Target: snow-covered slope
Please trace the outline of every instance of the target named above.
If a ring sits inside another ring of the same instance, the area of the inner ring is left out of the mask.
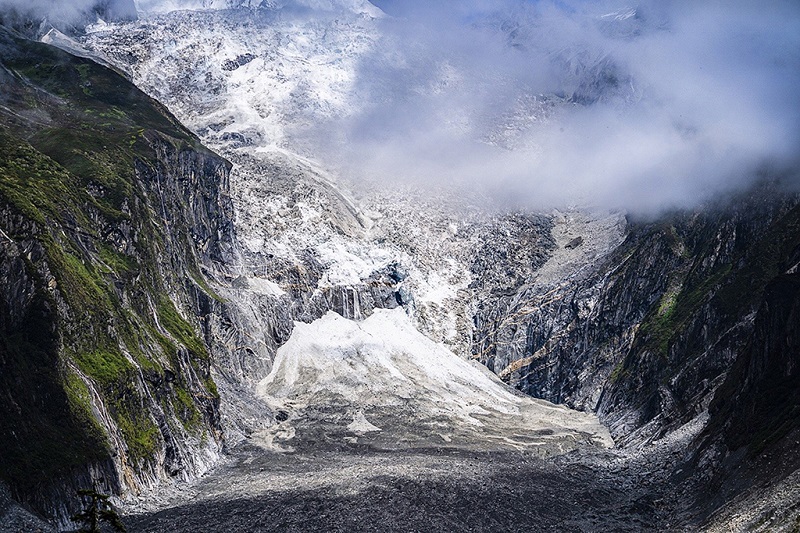
[[[400,157],[392,150],[405,149],[409,157],[428,158],[431,169],[439,150],[485,150],[495,158],[508,151],[536,153],[542,146],[535,133],[558,109],[604,101],[617,101],[621,104],[638,98],[640,90],[629,75],[605,49],[593,50],[590,44],[570,34],[565,44],[548,36],[548,20],[519,13],[516,18],[498,14],[472,24],[469,35],[476,41],[468,50],[447,41],[452,22],[443,21],[440,40],[424,31],[408,35],[403,24],[394,22],[366,0],[300,0],[284,1],[200,0],[173,4],[168,0],[141,0],[139,9],[158,13],[130,24],[96,25],[88,28],[85,44],[131,72],[135,82],[163,102],[206,140],[218,148],[266,151],[282,149],[323,162],[326,166],[369,175],[374,169],[367,162]],[[403,174],[414,175],[413,166],[403,163]],[[626,23],[601,19],[596,24]],[[364,154],[365,150],[390,153]],[[170,11],[176,7],[197,10]],[[360,160],[356,166],[347,159]]]
[[[210,145],[235,163],[230,182],[241,254],[234,281],[223,279],[220,291],[250,319],[220,332],[238,378],[251,385],[266,377],[277,347],[287,340],[296,320],[310,324],[331,309],[354,320],[368,317],[375,308],[402,306],[417,329],[436,342],[443,342],[462,359],[476,358],[475,309],[491,307],[498,294],[511,294],[533,278],[557,245],[551,236],[553,214],[503,213],[476,188],[423,187],[377,179],[354,182],[337,173],[319,147],[335,147],[348,142],[332,124],[345,124],[368,111],[381,97],[396,102],[422,92],[446,101],[449,87],[462,87],[466,76],[442,58],[404,56],[383,31],[380,13],[364,9],[359,1],[320,6],[295,2],[258,8],[169,12],[126,24],[99,25],[89,28],[82,44],[130,73],[135,82],[161,101]],[[502,150],[516,148],[519,134],[541,122],[554,107],[565,104],[565,97],[519,96],[488,114],[477,111],[459,123],[476,142]],[[588,245],[558,252],[559,277],[596,260],[619,242],[625,227],[613,223],[582,226],[579,231]],[[409,79],[396,87],[371,83],[365,64],[408,73]],[[247,400],[231,411],[229,417],[256,416]],[[322,142],[309,132],[333,137]]]
[[[331,10],[348,9],[358,13],[363,13],[376,17],[384,15],[381,11],[367,0],[136,0],[137,9],[146,14],[162,13],[179,10],[206,10],[248,8],[255,9],[261,8],[274,9],[288,6],[303,7],[318,10]]]
[[[290,446],[316,440],[308,435],[323,433],[331,440],[340,439],[340,443],[367,443],[381,447],[442,446],[455,441],[460,445],[505,446],[520,448],[541,448],[542,454],[565,450],[579,442],[595,441],[610,446],[612,442],[606,431],[593,416],[577,412],[518,394],[477,363],[469,363],[418,332],[401,309],[379,310],[363,321],[350,321],[332,312],[310,324],[297,323],[290,339],[279,349],[272,371],[258,386],[259,395],[286,420],[263,434],[271,445]]]
[[[379,37],[373,18],[355,5],[336,9],[315,9],[313,17],[293,4],[280,8],[191,11],[171,12],[124,25],[98,25],[90,28],[86,43],[128,69],[137,83],[167,105],[208,142],[219,148],[247,147],[261,151],[278,148],[300,153],[301,143],[293,134],[294,130],[350,113],[355,107],[353,90],[358,60],[375,45]]]

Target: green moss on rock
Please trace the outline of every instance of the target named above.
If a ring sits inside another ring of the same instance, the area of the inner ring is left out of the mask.
[[[35,297],[24,302],[28,309],[0,308],[0,393],[16,402],[3,422],[14,431],[0,434],[0,477],[21,491],[44,486],[62,475],[110,457],[109,440],[93,415],[93,399],[102,401],[127,444],[129,456],[136,461],[151,459],[164,441],[150,408],[168,402],[186,428],[203,432],[204,395],[193,394],[177,360],[178,344],[186,346],[201,382],[191,387],[206,387],[214,397],[217,391],[208,373],[209,353],[192,326],[165,295],[168,289],[179,290],[189,272],[177,272],[163,266],[164,254],[182,255],[175,264],[185,265],[202,288],[204,283],[189,242],[170,248],[174,237],[156,212],[164,207],[148,179],[166,174],[170,163],[159,156],[164,147],[211,154],[163,108],[114,71],[48,46],[11,37],[0,27],[0,73],[3,77],[2,104],[15,113],[0,115],[0,209],[28,222],[4,229],[16,243],[35,244],[35,253],[20,260],[25,269],[19,284],[35,288]],[[22,328],[8,315],[23,311]],[[166,368],[178,374],[169,385]],[[94,398],[83,379],[88,379],[98,397]]]
[[[171,300],[163,296],[159,302],[157,307],[158,317],[161,324],[172,336],[182,344],[195,356],[207,362],[209,358],[208,353],[204,344],[197,336],[193,328],[178,312]]]
[[[88,353],[78,353],[73,357],[83,372],[103,387],[112,387],[116,384],[125,382],[132,377],[136,369],[122,353],[112,348],[107,350],[98,350]]]

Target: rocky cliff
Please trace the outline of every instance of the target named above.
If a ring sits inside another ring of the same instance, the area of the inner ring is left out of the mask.
[[[693,472],[705,498],[700,498],[696,505],[707,512],[727,501],[736,502],[707,520],[721,529],[727,521],[742,529],[759,530],[797,527],[798,475],[800,464],[797,448],[800,437],[800,348],[798,341],[798,310],[800,306],[800,287],[797,268],[799,244],[797,232],[799,228],[796,208],[781,221],[780,228],[785,240],[769,239],[758,247],[774,275],[761,291],[751,334],[737,352],[727,376],[715,393],[709,408],[709,422],[696,440],[696,448],[683,475]],[[758,502],[765,499],[772,501],[765,510]]]
[[[685,487],[687,520],[696,526],[766,528],[794,521],[797,464],[798,353],[796,345],[797,267],[800,238],[800,199],[773,180],[698,210],[665,215],[654,221],[629,220],[628,235],[619,247],[575,277],[575,281],[554,286],[537,281],[501,298],[492,316],[480,313],[474,351],[509,383],[534,396],[597,413],[619,445],[630,450],[657,450],[653,465],[671,465],[675,473],[663,482]],[[672,452],[679,460],[664,458]]]
[[[498,339],[491,345],[481,349],[482,359],[514,386],[533,395],[598,413],[621,444],[657,439],[705,413],[715,391],[753,334],[754,315],[763,301],[766,286],[789,267],[799,235],[796,226],[798,197],[781,192],[773,185],[765,185],[743,195],[694,211],[667,215],[654,222],[631,222],[628,236],[620,246],[574,281],[554,288],[534,283],[501,300],[502,316],[486,323],[478,338]]]
[[[130,498],[170,479],[190,479],[205,471],[216,458],[223,444],[217,391],[210,373],[210,358],[201,333],[199,313],[218,297],[208,286],[204,273],[229,258],[232,239],[231,208],[226,192],[230,164],[205,148],[164,109],[112,70],[0,29],[0,274],[0,395],[3,399],[0,465],[0,477],[9,484],[15,497],[61,524],[78,508],[75,489],[97,486],[100,490]]]

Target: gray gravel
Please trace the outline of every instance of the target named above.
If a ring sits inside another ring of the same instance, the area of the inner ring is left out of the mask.
[[[269,452],[247,443],[235,449],[232,461],[207,476],[180,497],[162,504],[168,508],[147,514],[126,516],[129,531],[217,532],[296,531],[651,531],[663,529],[664,519],[658,508],[658,498],[637,483],[626,469],[616,469],[613,454],[601,451],[580,451],[558,458],[540,459],[524,452],[498,451],[477,452],[454,449],[436,449],[384,452],[353,449],[334,449],[288,454]]]

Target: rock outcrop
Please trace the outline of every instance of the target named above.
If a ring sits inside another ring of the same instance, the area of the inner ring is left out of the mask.
[[[230,260],[233,232],[227,186],[230,163],[203,148],[167,111],[112,70],[0,29],[0,101],[0,347],[0,394],[3,406],[3,427],[0,436],[0,473],[16,498],[63,526],[81,505],[75,490],[94,487],[129,499],[172,479],[188,480],[206,471],[219,455],[223,442],[218,393],[210,373],[211,360],[201,334],[202,312],[217,298],[203,274]]]
[[[478,336],[501,339],[483,359],[514,386],[537,397],[598,413],[621,444],[655,440],[705,413],[715,391],[753,333],[753,320],[768,283],[779,274],[783,264],[790,261],[798,234],[794,227],[798,200],[794,195],[782,193],[772,185],[766,185],[730,201],[691,212],[665,216],[655,222],[633,222],[625,242],[579,279],[555,288],[532,283],[508,299],[513,302],[495,328]]]
[[[747,528],[795,520],[793,481],[799,468],[797,450],[798,360],[796,317],[798,247],[800,243],[800,199],[771,181],[718,204],[664,216],[655,221],[631,222],[625,242],[570,282],[554,286],[536,281],[501,301],[503,312],[491,322],[485,322],[476,339],[476,350],[507,382],[536,397],[597,413],[621,447],[631,450],[654,450],[666,466],[672,453],[678,458],[670,483],[693,495],[686,511],[687,523],[723,528],[735,523]],[[487,351],[485,338],[494,341]]]

